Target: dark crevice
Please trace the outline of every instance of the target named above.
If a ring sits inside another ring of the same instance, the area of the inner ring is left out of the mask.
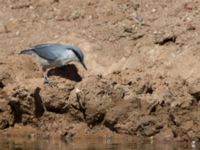
[[[178,126],[178,125],[175,120],[175,116],[173,114],[169,114],[169,118],[172,123],[176,126]]]
[[[8,120],[4,119],[3,118],[0,122],[0,129],[5,129],[9,127],[9,123]]]
[[[75,109],[81,112],[83,115],[84,121],[86,119],[86,115],[85,111],[86,113],[86,108],[84,103],[83,103],[81,99],[80,101],[80,95],[78,94],[76,94],[76,98],[78,103],[78,106],[72,105],[71,106]]]
[[[73,138],[75,135],[75,133],[68,131],[67,131],[62,134],[61,135],[61,139],[65,141],[66,142],[72,142]]]
[[[153,89],[151,87],[147,89],[146,93],[152,94],[153,93]]]
[[[12,113],[14,116],[14,124],[17,123],[21,123],[22,121],[22,111],[21,110],[19,101],[15,100],[11,100],[8,104],[10,105],[12,112]]]
[[[1,81],[0,84],[0,89],[3,89],[5,86]]]
[[[191,94],[195,99],[198,103],[200,100],[200,92],[194,92],[196,93],[191,93]]]
[[[176,40],[176,36],[172,36],[170,37],[169,37],[165,39],[161,42],[158,44],[163,45],[169,42],[175,42]]]
[[[146,84],[142,87],[143,91],[143,93],[148,94],[153,94],[154,91],[152,86],[148,83]]]
[[[164,37],[159,40],[155,42],[155,44],[164,45],[169,42],[171,42],[175,43],[177,38],[177,36],[175,35],[172,35]]]
[[[34,113],[37,118],[42,116],[45,110],[44,109],[42,99],[39,93],[40,93],[41,89],[38,87],[37,87],[34,92],[31,96],[34,98],[35,102],[35,109]]]
[[[77,67],[73,64],[68,64],[68,65],[55,68],[50,70],[48,73],[49,76],[58,76],[62,78],[68,79],[73,81],[78,82],[82,81],[82,77],[81,76],[78,72],[78,71]]]
[[[101,123],[102,123],[103,119],[104,121],[105,113],[98,113],[96,114],[92,117],[89,119],[87,119],[87,123],[89,127],[93,127]]]
[[[112,131],[117,132],[117,128],[116,130],[115,126],[117,122],[118,121],[110,122],[105,120],[104,124],[105,126],[106,127],[110,129]]]
[[[156,105],[155,105],[149,110],[149,114],[151,114],[155,112],[156,112]]]
[[[66,113],[68,112],[69,108],[67,104],[65,103],[60,103],[59,106],[55,106],[51,105],[50,101],[49,103],[45,103],[45,108],[46,106],[47,111],[61,114]]]

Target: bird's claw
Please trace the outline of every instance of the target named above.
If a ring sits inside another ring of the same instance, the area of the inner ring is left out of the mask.
[[[56,84],[56,82],[45,78],[44,83],[44,84],[48,84],[50,86],[55,86]]]

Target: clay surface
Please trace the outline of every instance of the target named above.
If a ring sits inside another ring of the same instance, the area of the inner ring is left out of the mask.
[[[196,0],[142,0],[57,0],[0,0],[0,109],[0,133],[4,135],[31,136],[38,134],[47,137],[57,136],[69,140],[76,137],[93,136],[109,137],[114,136],[125,136],[163,140],[200,140],[200,134],[200,68],[200,41],[200,31],[199,27],[200,21],[200,2]],[[60,68],[53,69],[49,72],[50,78],[58,83],[53,86],[43,84],[42,73],[34,58],[30,56],[16,54],[21,50],[41,43],[70,43],[78,46],[83,50],[88,71],[85,71],[81,65],[75,62]]]

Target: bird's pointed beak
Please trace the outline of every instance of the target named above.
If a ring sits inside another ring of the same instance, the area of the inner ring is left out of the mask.
[[[85,62],[81,62],[81,63],[85,69],[86,71],[87,69],[87,68],[85,64],[83,63]]]

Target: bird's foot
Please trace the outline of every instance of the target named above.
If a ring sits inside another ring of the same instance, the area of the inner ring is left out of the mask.
[[[50,86],[55,86],[56,84],[56,82],[48,79],[49,78],[45,78],[44,83],[44,84],[48,84]]]

